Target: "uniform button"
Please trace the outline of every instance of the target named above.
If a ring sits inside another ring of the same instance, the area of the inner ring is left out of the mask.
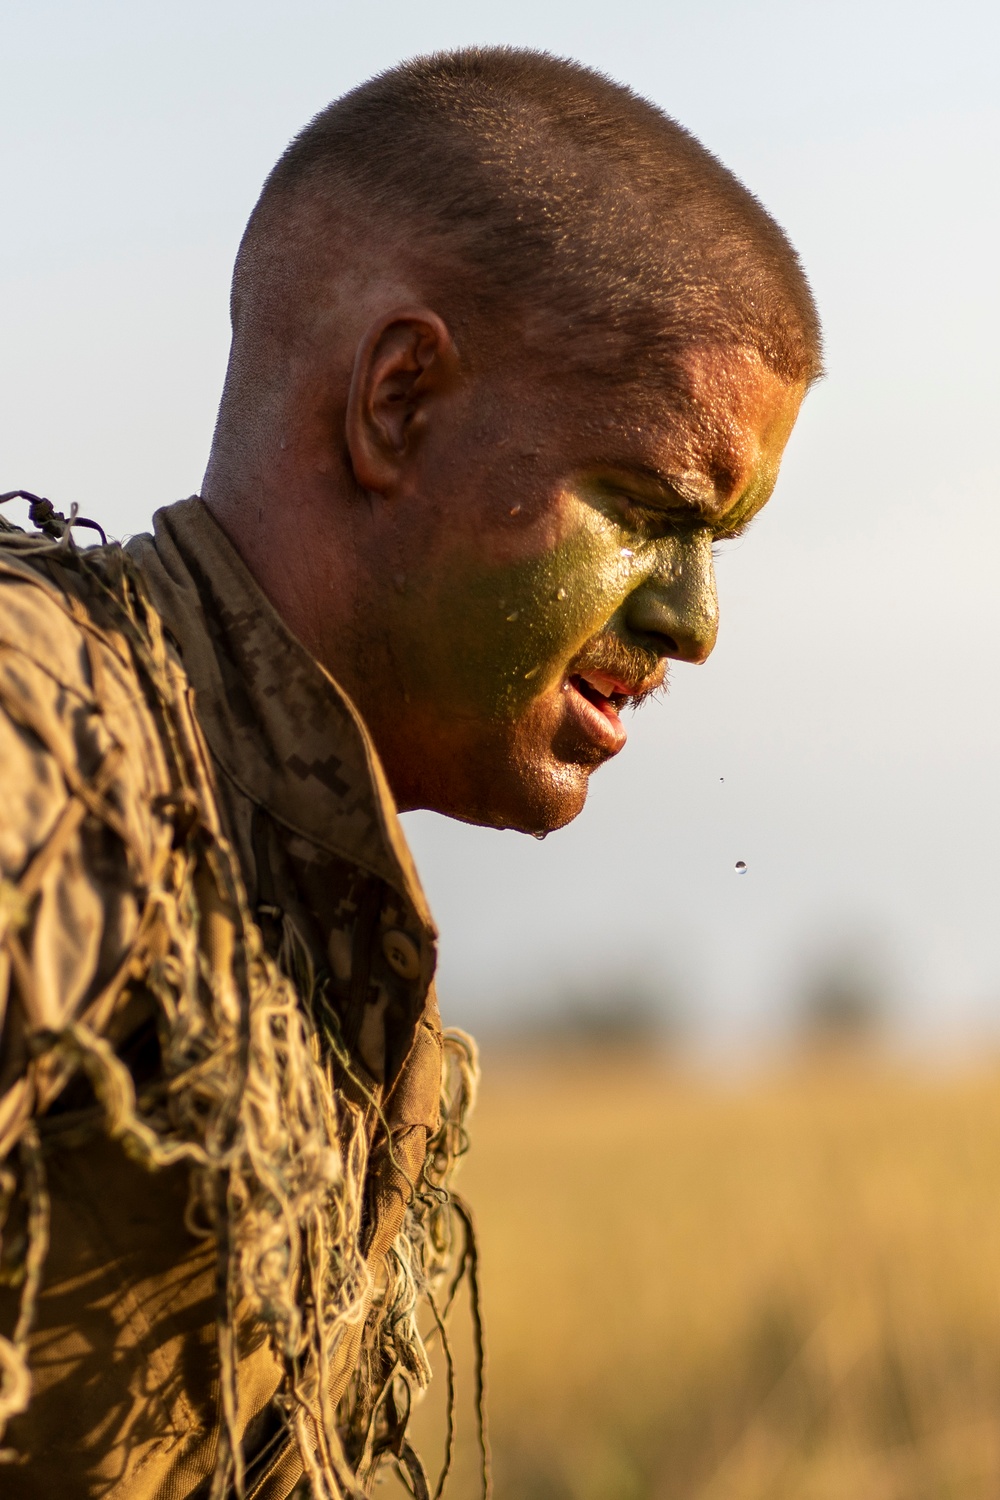
[[[419,947],[406,932],[396,929],[390,929],[382,935],[382,949],[388,963],[395,973],[404,980],[413,981],[419,976],[421,967]]]

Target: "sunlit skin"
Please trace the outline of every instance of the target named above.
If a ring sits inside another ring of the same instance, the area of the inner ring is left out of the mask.
[[[778,379],[747,349],[692,348],[657,381],[611,392],[533,352],[484,370],[464,361],[443,320],[425,307],[398,307],[373,318],[356,339],[348,380],[311,370],[288,396],[270,443],[254,433],[258,454],[252,484],[217,461],[206,477],[206,498],[285,619],[354,699],[371,732],[400,807],[428,807],[470,821],[543,833],[564,824],[582,809],[591,772],[625,746],[619,709],[661,686],[669,659],[702,663],[714,647],[718,625],[712,546],[742,531],[770,496],[804,390]]]

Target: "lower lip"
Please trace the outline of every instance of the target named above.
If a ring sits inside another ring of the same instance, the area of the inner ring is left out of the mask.
[[[565,694],[569,708],[585,730],[589,738],[609,755],[614,755],[620,752],[627,740],[627,733],[618,714],[610,703],[603,709],[591,702],[570,681]]]

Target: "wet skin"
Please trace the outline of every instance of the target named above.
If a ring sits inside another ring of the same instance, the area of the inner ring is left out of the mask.
[[[203,496],[283,618],[350,695],[366,721],[400,809],[429,808],[466,821],[543,833],[569,822],[584,806],[589,776],[626,742],[618,710],[660,686],[668,660],[702,663],[714,647],[718,620],[711,548],[744,528],[769,497],[803,395],[744,349],[698,345],[637,385],[603,382],[567,367],[558,344],[517,331],[474,358],[460,352],[440,315],[378,283],[331,314],[320,310],[315,326],[281,370],[281,390],[225,398]]]
[[[534,393],[511,419],[511,393],[497,392],[496,412],[483,421],[479,445],[467,444],[460,477],[428,441],[423,462],[436,468],[438,525],[430,535],[400,506],[401,533],[380,527],[383,556],[394,559],[392,592],[378,591],[384,653],[396,690],[385,698],[386,667],[370,675],[383,684],[377,699],[361,682],[354,688],[402,807],[429,806],[467,820],[541,833],[564,824],[583,808],[590,773],[625,745],[619,709],[661,685],[668,660],[704,662],[715,644],[718,620],[712,553],[714,543],[739,534],[768,499],[802,397],[744,351],[714,349],[690,354],[667,399],[647,396],[595,417],[594,391]]]

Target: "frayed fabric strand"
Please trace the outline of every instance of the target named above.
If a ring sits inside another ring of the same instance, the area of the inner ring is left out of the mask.
[[[72,1076],[84,1072],[98,1102],[102,1129],[150,1171],[184,1161],[190,1169],[189,1226],[214,1239],[217,1257],[217,1328],[221,1429],[210,1500],[246,1495],[237,1395],[238,1329],[247,1316],[263,1324],[284,1373],[278,1399],[314,1500],[368,1496],[382,1465],[396,1465],[414,1494],[440,1500],[451,1459],[455,1383],[445,1324],[463,1275],[473,1291],[485,1491],[489,1489],[476,1252],[471,1217],[448,1187],[467,1145],[466,1124],[479,1076],[474,1043],[459,1033],[446,1035],[442,1123],[410,1192],[403,1227],[378,1268],[362,1252],[366,1176],[371,1150],[359,1105],[337,1085],[353,1066],[332,1029],[268,952],[248,908],[235,853],[205,810],[203,751],[158,619],[127,556],[116,545],[78,552],[69,522],[31,496],[41,536],[4,530],[2,546],[36,566],[46,587],[58,582],[64,607],[91,643],[130,652],[169,762],[170,792],[159,799],[155,844],[127,850],[143,905],[134,939],[113,980],[69,1027],[47,1028],[21,939],[45,865],[82,817],[96,817],[120,837],[123,823],[110,791],[117,751],[114,742],[88,781],[66,763],[67,810],[19,880],[0,888],[0,960],[9,967],[11,1003],[19,1003],[31,1045],[27,1100],[16,1149],[0,1173],[0,1211],[19,1193],[28,1204],[17,1326],[0,1339],[0,1428],[29,1405],[31,1381],[25,1354],[47,1249],[48,1207],[44,1159],[36,1122]],[[405,1432],[409,1406],[431,1377],[428,1353],[418,1325],[421,1307],[427,1311],[426,1331],[442,1343],[450,1390],[445,1470],[433,1491]],[[132,1075],[102,1031],[126,995],[141,987],[153,998],[163,1067],[158,1087],[137,1094]],[[17,720],[24,706],[4,697],[0,705]],[[100,669],[94,665],[93,691],[100,696]],[[55,744],[47,746],[60,764],[65,752]]]

